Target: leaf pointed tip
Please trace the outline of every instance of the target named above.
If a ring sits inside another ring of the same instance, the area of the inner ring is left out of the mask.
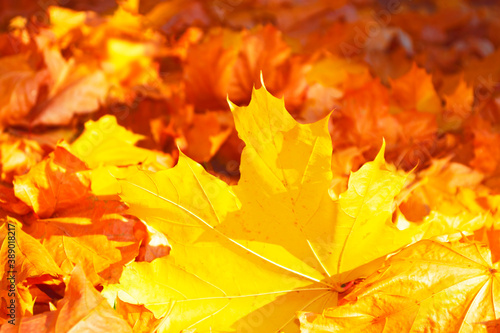
[[[381,147],[375,159],[375,161],[380,162],[385,162],[385,157],[384,159],[386,145],[385,138],[383,138],[382,146]]]
[[[262,87],[267,91],[267,89],[264,82],[263,73],[261,69],[260,74],[260,79]]]
[[[182,150],[178,143],[176,143],[176,146],[180,156],[186,156],[182,151]]]
[[[231,112],[235,112],[234,111],[237,107],[237,105],[232,102],[229,98],[229,96],[227,93],[226,100],[229,106]]]

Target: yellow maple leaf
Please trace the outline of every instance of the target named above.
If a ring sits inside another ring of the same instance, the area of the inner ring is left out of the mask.
[[[242,154],[241,177],[238,185],[232,187],[207,173],[200,165],[181,154],[178,164],[174,168],[156,173],[141,171],[120,181],[122,198],[130,207],[129,213],[137,216],[167,236],[172,246],[171,255],[148,263],[133,263],[125,269],[119,284],[108,285],[103,292],[112,304],[117,297],[130,304],[143,304],[158,317],[164,317],[159,330],[172,331],[187,329],[260,332],[298,331],[294,321],[296,311],[315,308],[321,311],[327,304],[334,305],[343,283],[366,274],[364,270],[354,270],[417,239],[420,228],[396,229],[390,222],[394,197],[402,188],[405,177],[386,168],[382,149],[374,161],[366,164],[350,177],[348,190],[335,201],[327,193],[332,179],[331,162],[332,146],[327,127],[328,118],[306,125],[298,124],[284,108],[283,101],[272,96],[264,89],[254,90],[250,105],[246,107],[231,106],[239,135],[247,144]]]
[[[114,176],[121,177],[135,171],[137,163],[152,170],[163,169],[173,164],[171,156],[157,151],[153,151],[135,146],[137,142],[143,139],[143,136],[131,132],[119,125],[115,117],[111,115],[106,115],[95,121],[90,120],[85,123],[85,130],[71,145],[71,149],[72,153],[83,161],[91,168],[92,192],[97,195],[108,195],[117,193],[119,187]]]
[[[347,297],[348,303],[339,307],[325,310],[322,315],[303,312],[299,314],[301,333],[353,332],[422,332],[426,331],[447,332],[487,332],[483,323],[498,320],[498,309],[500,305],[498,263],[492,266],[490,250],[485,246],[477,243],[458,243],[450,245],[428,240],[423,240],[403,250],[389,259],[384,269],[371,276]]]
[[[167,157],[161,153],[134,146],[137,142],[143,139],[143,136],[131,132],[118,124],[116,118],[111,115],[106,115],[95,121],[89,121],[85,123],[85,131],[72,143],[71,148],[72,152],[79,158],[83,160],[92,169],[102,165],[126,166],[143,163],[150,164],[157,164],[164,161]]]

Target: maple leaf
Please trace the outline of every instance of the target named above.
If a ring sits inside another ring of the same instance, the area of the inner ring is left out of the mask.
[[[232,122],[226,117],[227,113],[207,112],[203,114],[194,114],[192,123],[184,135],[188,144],[186,151],[186,154],[196,161],[209,161],[232,132]]]
[[[355,145],[361,148],[374,144],[383,136],[390,147],[395,142],[397,142],[399,131],[395,130],[398,126],[397,122],[389,113],[389,100],[388,91],[377,78],[367,82],[357,89],[353,89],[345,94],[342,101],[342,108],[333,112],[334,121],[333,123],[332,138],[335,149],[344,148]],[[389,127],[392,131],[386,131]]]
[[[127,321],[132,328],[134,333],[146,333],[153,332],[159,324],[159,320],[155,318],[151,311],[150,311],[142,305],[136,305],[127,303],[117,299],[115,310]]]
[[[397,165],[409,170],[419,165],[424,165],[436,151],[437,131],[436,114],[419,112],[412,106],[398,110],[397,114],[391,112],[390,103],[391,99],[390,92],[377,78],[362,83],[360,87],[355,86],[345,92],[339,103],[339,110],[333,113],[334,118],[332,136],[335,148],[346,148],[354,144],[362,149],[370,148],[369,151],[374,155],[375,145],[381,136],[387,141],[387,159]],[[406,98],[406,93],[400,93]]]
[[[52,125],[67,124],[75,114],[82,114],[96,111],[103,101],[108,89],[108,83],[103,72],[93,66],[77,65],[74,58],[69,59],[68,61],[63,58],[59,50],[53,49],[48,49],[44,51],[44,59],[51,79],[49,92],[44,101],[39,103],[30,114],[33,120],[31,125],[41,125],[39,124]]]
[[[1,275],[2,279],[0,283],[1,291],[0,296],[5,304],[9,304],[13,298],[11,284],[14,283],[17,292],[13,293],[15,298],[17,314],[16,318],[20,318],[26,315],[32,315],[34,301],[25,286],[37,284],[42,284],[47,280],[60,277],[64,274],[57,265],[47,250],[34,238],[22,230],[19,221],[9,217],[5,220],[0,220],[0,242],[1,246],[0,255],[0,265],[3,269]],[[15,247],[8,246],[15,240]],[[12,252],[8,250],[13,249],[15,257],[12,257]]]
[[[90,169],[94,169],[101,165],[124,166],[140,164],[153,165],[157,168],[165,168],[160,164],[168,158],[161,153],[141,148],[135,146],[137,142],[144,138],[142,135],[134,134],[118,124],[116,118],[111,115],[106,115],[95,121],[91,120],[85,123],[85,130],[71,145],[71,151],[79,158],[87,164]],[[115,148],[120,146],[120,150]]]
[[[365,271],[352,271],[417,239],[418,228],[399,230],[390,224],[394,196],[400,191],[406,177],[386,169],[382,149],[375,160],[366,164],[350,177],[348,190],[335,202],[329,197],[328,190],[331,179],[331,142],[326,125],[328,118],[309,125],[300,125],[285,111],[283,103],[263,89],[253,91],[252,101],[248,107],[232,106],[236,127],[246,146],[242,153],[241,178],[238,185],[232,187],[205,172],[202,167],[182,154],[175,168],[155,173],[142,170],[120,182],[122,189],[120,196],[130,207],[129,213],[139,217],[168,237],[173,249],[169,256],[157,259],[150,263],[133,263],[125,269],[119,283],[106,286],[103,292],[112,303],[118,297],[131,304],[143,304],[158,317],[164,317],[159,329],[176,331],[187,328],[224,330],[277,331],[286,328],[293,331],[294,312],[298,309],[315,308],[320,309],[327,303],[334,304],[342,283],[363,275]],[[253,325],[254,318],[259,318],[259,324]]]
[[[7,212],[14,213],[21,215],[28,214],[32,209],[24,203],[24,202],[20,200],[15,196],[13,188],[2,184],[0,184],[0,216],[5,217],[8,215]]]
[[[72,206],[77,202],[89,196],[90,183],[84,172],[88,170],[84,163],[72,154],[70,152],[67,144],[62,143],[45,159],[32,168],[27,174],[15,177],[14,182],[14,189],[16,196],[26,204],[31,207],[36,214],[42,218],[49,217],[57,210],[61,210]]]
[[[0,161],[1,179],[6,182],[12,182],[14,175],[22,175],[30,169],[42,159],[44,152],[40,145],[35,141],[10,135],[6,133],[2,133],[0,136]]]
[[[322,315],[303,312],[299,314],[302,333],[320,333],[345,331],[354,332],[385,332],[389,331],[406,332],[431,330],[441,332],[487,332],[483,322],[498,320],[498,313],[495,309],[500,305],[498,264],[492,265],[490,251],[484,244],[474,243],[457,243],[449,245],[434,241],[424,240],[406,248],[390,258],[383,269],[368,278],[346,297],[346,304],[338,307],[325,310]]]
[[[333,55],[329,55],[320,60],[316,61],[311,69],[306,76],[308,82],[318,82],[325,86],[338,88],[343,92],[347,90],[351,91],[360,87],[372,79],[369,73],[369,68],[364,64],[352,62],[338,56]],[[329,71],[335,71],[335,75],[331,75]]]
[[[240,104],[246,104],[250,99],[253,86],[260,86],[259,78],[261,71],[266,78],[267,86],[270,91],[277,94],[284,94],[287,98],[287,103],[294,105],[300,104],[305,95],[306,83],[304,77],[308,62],[307,58],[291,57],[291,48],[283,39],[281,32],[271,25],[257,27],[251,30],[239,33],[225,29],[212,29],[202,43],[190,46],[187,51],[184,75],[187,99],[200,109],[226,109],[227,105],[225,100],[227,95],[233,101]],[[199,62],[199,57],[204,57],[209,66]]]
[[[494,129],[491,123],[480,117],[476,116],[471,118],[467,128],[473,133],[474,158],[470,161],[470,165],[475,169],[485,174],[490,174],[499,169],[500,163],[496,157],[500,152],[500,148],[498,144],[496,144],[500,138],[500,133]]]
[[[97,200],[91,204],[82,201],[80,209],[65,212],[56,217],[38,220],[24,228],[28,233],[40,241],[54,259],[63,272],[69,275],[76,265],[80,265],[89,280],[95,285],[102,283],[106,280],[116,281],[120,275],[123,265],[133,260],[138,254],[141,240],[147,235],[143,225],[137,221],[123,217],[120,213],[124,214],[124,207],[116,201],[103,201]]]
[[[107,195],[113,195],[117,193],[118,185],[114,176],[124,177],[128,173],[135,172],[136,165],[140,164],[145,168],[152,170],[161,170],[173,164],[172,157],[157,151],[153,151],[142,148],[136,146],[137,142],[143,139],[143,136],[131,132],[118,124],[116,118],[111,115],[106,115],[95,121],[90,120],[85,123],[85,130],[71,145],[71,152],[85,163],[90,169],[91,190],[93,194],[103,197]],[[115,148],[120,146],[120,150]]]
[[[390,80],[392,93],[393,105],[391,105],[395,112],[403,110],[414,110],[422,112],[437,113],[441,111],[441,102],[434,88],[432,81],[432,77],[426,73],[425,69],[418,68],[418,66],[414,63],[411,69],[403,76],[394,80]]]
[[[70,274],[76,264],[80,265],[92,283],[97,284],[105,280],[113,280],[118,277],[124,264],[133,260],[138,254],[141,241],[147,234],[144,226],[136,220],[124,217],[124,205],[115,200],[100,199],[91,192],[91,181],[88,169],[83,162],[71,153],[68,145],[62,141],[50,155],[34,167],[25,175],[16,177],[14,181],[14,194],[38,215],[30,220],[23,228],[32,236],[38,238],[64,273]],[[145,151],[150,155],[154,152]],[[120,132],[118,128],[113,130]]]
[[[0,128],[2,128],[10,124],[18,123],[21,120],[28,114],[30,110],[35,104],[39,91],[39,87],[47,78],[49,74],[47,70],[38,71],[29,64],[29,59],[28,54],[20,54],[7,57],[2,57],[0,61],[0,85],[2,93],[0,95]]]
[[[80,12],[54,6],[49,6],[48,12],[52,25],[47,29],[56,36],[56,44],[61,49],[66,49],[71,44],[73,60],[76,70],[84,71],[88,68],[92,68],[92,75],[99,75],[99,79],[104,79],[104,86],[100,86],[101,93],[120,100],[126,99],[133,95],[132,91],[135,87],[143,85],[155,88],[159,82],[158,71],[153,62],[153,57],[158,53],[159,43],[162,39],[156,32],[148,29],[148,21],[144,16],[129,12],[120,6],[116,9],[112,15],[100,17],[92,12]],[[99,68],[94,68],[97,62]],[[92,98],[85,99],[90,102]],[[91,90],[92,86],[86,89]]]
[[[0,59],[2,95],[0,96],[3,106],[0,110],[0,126],[9,125],[35,126],[46,125],[67,125],[74,116],[94,112],[109,99],[125,100],[136,95],[133,89],[139,86],[157,88],[160,82],[158,71],[153,59],[158,52],[162,38],[159,34],[150,30],[143,31],[146,26],[144,16],[129,13],[119,7],[111,17],[99,17],[90,11],[86,13],[53,6],[47,8],[47,21],[50,17],[50,24],[41,26],[34,30],[27,21],[15,22],[15,33],[8,35],[20,39],[23,49],[19,50],[14,46],[18,54]]]
[[[1,282],[2,290],[7,290],[6,286],[8,271],[17,271],[16,279],[17,283],[22,283],[28,278],[35,278],[47,274],[56,277],[63,274],[50,255],[44,247],[35,239],[30,235],[24,232],[21,228],[19,222],[12,218],[2,221],[0,232],[0,241],[2,244],[0,254],[2,254],[0,265],[4,268]],[[15,268],[9,268],[8,263],[8,254],[7,250],[8,236],[8,230],[15,230],[16,244],[16,253]]]
[[[441,127],[445,130],[451,130],[460,128],[464,120],[467,119],[472,111],[472,107],[474,100],[474,92],[472,86],[470,86],[461,78],[458,85],[453,93],[444,97],[445,101],[445,109],[440,119]]]
[[[90,2],[75,0],[62,7],[42,5],[31,19],[16,15],[37,11],[30,2],[8,3],[0,13],[0,24],[7,32],[0,35],[0,225],[1,303],[7,302],[8,246],[12,240],[5,226],[16,225],[16,314],[21,326],[7,325],[8,308],[0,310],[1,331],[107,331],[260,332],[335,331],[466,331],[491,332],[498,329],[498,271],[500,225],[499,70],[498,6],[492,1],[422,1],[411,5],[380,1],[319,0],[306,3],[279,0],[237,1],[179,1],[129,0]],[[84,119],[92,119],[72,145],[57,142],[63,137],[71,143]],[[297,124],[279,101],[265,91],[284,96],[288,111],[304,125]],[[252,91],[263,72],[268,88]],[[115,310],[108,307],[93,286],[104,286],[103,293]],[[243,107],[227,107],[226,98]],[[462,241],[447,245],[436,241]],[[180,154],[178,165],[169,169]]]
[[[411,186],[401,193],[399,209],[396,219],[401,220],[400,212],[409,220],[415,222],[436,220],[434,224],[430,222],[429,226],[440,228],[452,228],[457,233],[469,233],[482,227],[490,213],[490,209],[486,207],[481,207],[478,203],[483,195],[480,184],[484,177],[478,172],[462,164],[450,162],[451,157],[433,161],[430,167],[422,171],[410,182]]]
[[[267,26],[254,28],[253,31],[245,31],[240,35],[241,41],[240,48],[237,59],[233,67],[231,78],[228,87],[228,95],[231,100],[238,103],[248,103],[253,86],[260,84],[259,78],[261,72],[265,75],[268,89],[272,91],[279,90],[280,86],[293,82],[283,80],[283,74],[280,69],[287,65],[291,60],[290,54],[292,49],[283,40],[282,33],[278,29],[271,25],[265,25]],[[299,94],[291,94],[297,98]]]
[[[0,332],[31,332],[35,331],[40,332],[107,332],[113,331],[120,332],[132,332],[131,328],[125,320],[108,305],[106,301],[87,279],[83,270],[77,265],[72,272],[66,290],[64,298],[59,301],[57,305],[57,310],[43,313],[31,317],[23,318],[18,325],[3,325]]]
[[[188,48],[185,61],[184,79],[186,83],[186,96],[188,101],[201,108],[208,109],[221,109],[226,107],[225,100],[227,93],[227,89],[232,73],[232,65],[235,63],[238,52],[238,46],[239,37],[237,33],[227,30],[218,29],[211,32],[203,42]],[[200,64],[198,60],[202,55],[211,66],[207,67]]]

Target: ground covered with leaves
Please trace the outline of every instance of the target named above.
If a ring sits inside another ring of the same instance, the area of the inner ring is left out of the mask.
[[[0,243],[1,287],[0,332],[305,332],[499,332],[500,323],[500,6],[496,1],[392,0],[314,1],[282,0],[64,1],[0,1]]]

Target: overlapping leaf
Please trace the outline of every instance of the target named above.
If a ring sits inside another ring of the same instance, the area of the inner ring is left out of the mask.
[[[498,264],[492,265],[490,252],[484,245],[472,243],[446,245],[442,243],[431,241],[422,241],[403,250],[388,260],[385,268],[370,277],[346,298],[346,304],[335,308],[325,310],[323,314],[299,313],[302,333],[320,333],[345,331],[354,332],[418,332],[430,330],[441,332],[487,332],[485,323],[497,320],[500,315],[498,308],[500,302],[499,287]]]
[[[335,202],[329,197],[328,189],[331,178],[331,143],[326,126],[326,119],[310,125],[299,125],[284,109],[283,102],[275,98],[263,88],[255,91],[249,107],[232,106],[237,130],[246,144],[242,155],[241,178],[237,186],[232,187],[206,173],[201,166],[182,155],[174,169],[153,173],[144,171],[120,181],[122,188],[121,197],[130,207],[129,213],[144,219],[148,224],[167,235],[172,246],[172,254],[149,263],[135,263],[126,268],[119,283],[105,288],[105,293],[113,303],[116,296],[130,303],[143,304],[157,316],[164,318],[160,329],[174,331],[188,328],[226,330],[276,331],[284,328],[293,331],[294,312],[299,308],[320,308],[329,300],[334,303],[341,284],[361,276],[365,271],[352,271],[417,239],[420,229],[415,227],[400,231],[390,223],[394,196],[401,190],[405,177],[386,169],[382,149],[375,161],[368,163],[350,177],[348,190]],[[253,318],[274,308],[280,304],[270,319],[254,327],[248,325]],[[144,281],[138,289],[136,281]],[[153,293],[156,288],[162,292]]]
[[[137,0],[88,2],[76,0],[55,7],[45,3],[1,3],[0,32],[0,208],[3,269],[10,268],[6,222],[16,225],[16,296],[7,296],[7,273],[2,274],[1,304],[15,300],[18,326],[10,327],[7,307],[0,311],[2,330],[72,331],[87,330],[204,332],[298,330],[298,310],[303,330],[390,331],[493,331],[498,328],[498,292],[500,157],[498,141],[500,134],[498,4],[492,1],[312,1],[169,1]],[[261,90],[252,92],[261,71],[271,94],[285,96],[282,103]],[[127,214],[117,195],[121,186],[131,212],[148,223]],[[95,291],[102,287],[114,310],[104,305]],[[252,99],[248,108],[232,106],[235,124],[225,98],[244,106]],[[413,244],[394,256],[393,252],[425,237],[434,241]],[[486,250],[472,240],[486,243],[494,259],[491,265]],[[293,118],[312,125],[298,125],[282,107],[285,102]],[[380,268],[385,260],[387,265],[363,283],[363,277]],[[92,301],[85,302],[77,290],[82,290]],[[447,245],[434,240],[464,243]],[[181,151],[177,167],[159,172],[174,165]]]
[[[59,301],[57,310],[40,314],[35,316],[26,318],[16,325],[6,325],[2,326],[1,332],[30,332],[34,331],[55,332],[107,332],[111,331],[122,332],[132,332],[132,329],[125,320],[110,307],[105,300],[86,278],[85,274],[79,266],[76,266],[72,273],[66,289],[65,297]]]
[[[83,162],[73,155],[65,145],[59,145],[49,157],[38,164],[30,170],[27,174],[17,177],[14,181],[14,190],[17,197],[33,209],[36,214],[43,218],[49,217],[57,210],[63,210],[69,208],[79,201],[90,197],[90,181],[85,173],[88,169]]]

